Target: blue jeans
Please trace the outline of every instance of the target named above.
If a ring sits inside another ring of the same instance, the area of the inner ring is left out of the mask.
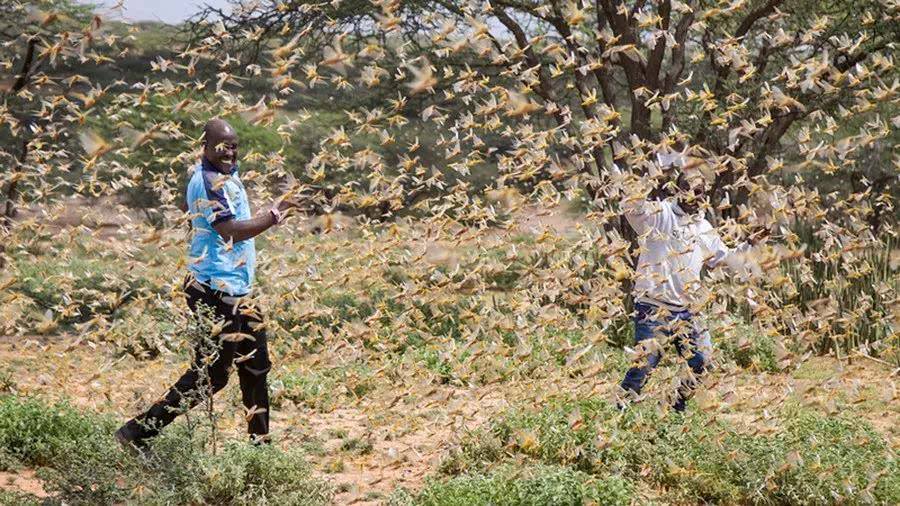
[[[693,324],[692,315],[689,311],[671,311],[643,303],[635,303],[635,345],[639,352],[649,343],[640,344],[655,337],[661,346],[673,341],[681,358],[688,354],[687,361],[695,377],[681,382],[672,408],[683,412],[686,403],[696,386],[697,380],[706,370],[709,343],[705,343],[703,338]],[[658,364],[663,353],[657,349],[638,358],[644,364],[632,366],[627,372],[621,386],[624,390],[639,394],[650,373]],[[656,313],[660,313],[663,321],[655,320]]]

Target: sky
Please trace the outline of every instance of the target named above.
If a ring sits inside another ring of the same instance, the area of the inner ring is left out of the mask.
[[[185,20],[202,8],[206,4],[218,7],[228,6],[227,0],[124,0],[125,9],[121,16],[126,20],[135,21],[154,20],[173,24]],[[90,3],[108,7],[116,4],[117,0],[75,0],[79,3]],[[101,7],[99,11],[108,15],[108,10]],[[116,14],[109,17],[121,17]]]

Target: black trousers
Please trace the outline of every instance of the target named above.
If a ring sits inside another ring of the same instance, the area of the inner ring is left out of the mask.
[[[271,365],[268,354],[266,333],[262,326],[262,318],[254,307],[237,302],[223,293],[198,284],[189,275],[184,288],[191,311],[199,318],[199,309],[204,306],[213,312],[214,320],[225,324],[221,332],[207,343],[199,342],[195,345],[195,359],[190,369],[182,375],[161,400],[152,405],[147,411],[126,423],[125,428],[136,440],[145,439],[157,435],[161,429],[170,423],[181,413],[195,406],[205,397],[219,391],[227,384],[232,363],[236,362],[243,404],[252,415],[248,417],[248,433],[257,440],[264,440],[269,431],[269,403],[267,377]]]

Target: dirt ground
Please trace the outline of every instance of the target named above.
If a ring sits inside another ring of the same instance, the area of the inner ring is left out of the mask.
[[[31,469],[23,469],[13,472],[4,472],[0,471],[0,489],[13,491],[30,494],[40,498],[50,497],[43,488],[41,482],[35,475],[35,471]]]
[[[616,379],[610,375],[584,379],[558,377],[473,388],[428,384],[392,385],[386,381],[361,399],[327,412],[287,403],[272,413],[273,434],[282,446],[312,445],[310,460],[319,474],[338,488],[337,504],[377,504],[398,487],[417,488],[426,476],[434,472],[445,454],[467,430],[475,429],[493,415],[512,405],[532,404],[538,407],[549,393],[566,392],[584,397],[593,395],[608,399]],[[140,363],[131,357],[113,358],[102,348],[71,336],[53,337],[0,338],[0,361],[16,371],[28,371],[13,378],[19,395],[37,394],[47,398],[68,398],[76,405],[117,416],[124,420],[154,400],[181,373],[187,362],[174,355]],[[707,381],[707,389],[697,395],[700,407],[730,405],[723,416],[751,428],[765,422],[772,407],[792,399],[830,414],[850,410],[870,422],[896,448],[900,448],[900,409],[895,375],[887,368],[874,362],[857,360],[848,365],[827,357],[811,358],[792,374],[713,373]],[[238,438],[242,431],[239,395],[235,380],[217,398],[218,409],[223,412],[222,430]],[[0,488],[44,494],[33,470],[0,474]],[[313,355],[287,363],[275,364],[283,368],[308,367],[319,361]]]

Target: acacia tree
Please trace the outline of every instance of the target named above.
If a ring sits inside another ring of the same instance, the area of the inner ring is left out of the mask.
[[[516,83],[541,106],[527,116],[546,115],[563,138],[554,142],[589,179],[586,187],[596,189],[613,161],[643,173],[650,153],[671,147],[708,160],[716,173],[710,196],[722,216],[735,217],[758,185],[759,177],[782,166],[784,156],[826,166],[832,171],[853,168],[854,158],[880,139],[894,135],[894,127],[881,116],[896,111],[896,70],[890,55],[900,37],[900,7],[892,1],[809,0],[661,1],[530,1],[524,0],[345,2],[320,5],[311,1],[235,1],[235,10],[207,9],[190,28],[199,41],[230,37],[222,47],[256,61],[267,56],[266,49],[297,36],[305,48],[295,61],[317,69],[336,36],[357,53],[376,42],[399,62],[424,55],[435,68],[468,65],[493,84]],[[821,148],[800,141],[787,151],[782,141],[791,130],[810,140],[809,129],[822,130],[822,134],[841,137]],[[852,133],[833,128],[850,115],[877,122]],[[550,178],[549,171],[535,171],[537,178]],[[207,19],[221,19],[221,23],[203,25]]]
[[[29,170],[29,164],[36,160],[45,160],[47,153],[40,148],[46,140],[53,145],[60,136],[60,126],[54,123],[61,114],[60,103],[48,104],[41,99],[48,89],[56,89],[60,63],[75,56],[86,59],[93,40],[93,29],[99,28],[97,17],[92,22],[89,7],[75,4],[67,0],[35,0],[26,2],[5,2],[0,5],[0,57],[5,74],[0,79],[0,161],[6,169],[0,178],[3,204],[0,226],[5,236],[16,214],[22,183],[40,174],[40,170]],[[4,264],[5,241],[0,246],[0,267]]]

